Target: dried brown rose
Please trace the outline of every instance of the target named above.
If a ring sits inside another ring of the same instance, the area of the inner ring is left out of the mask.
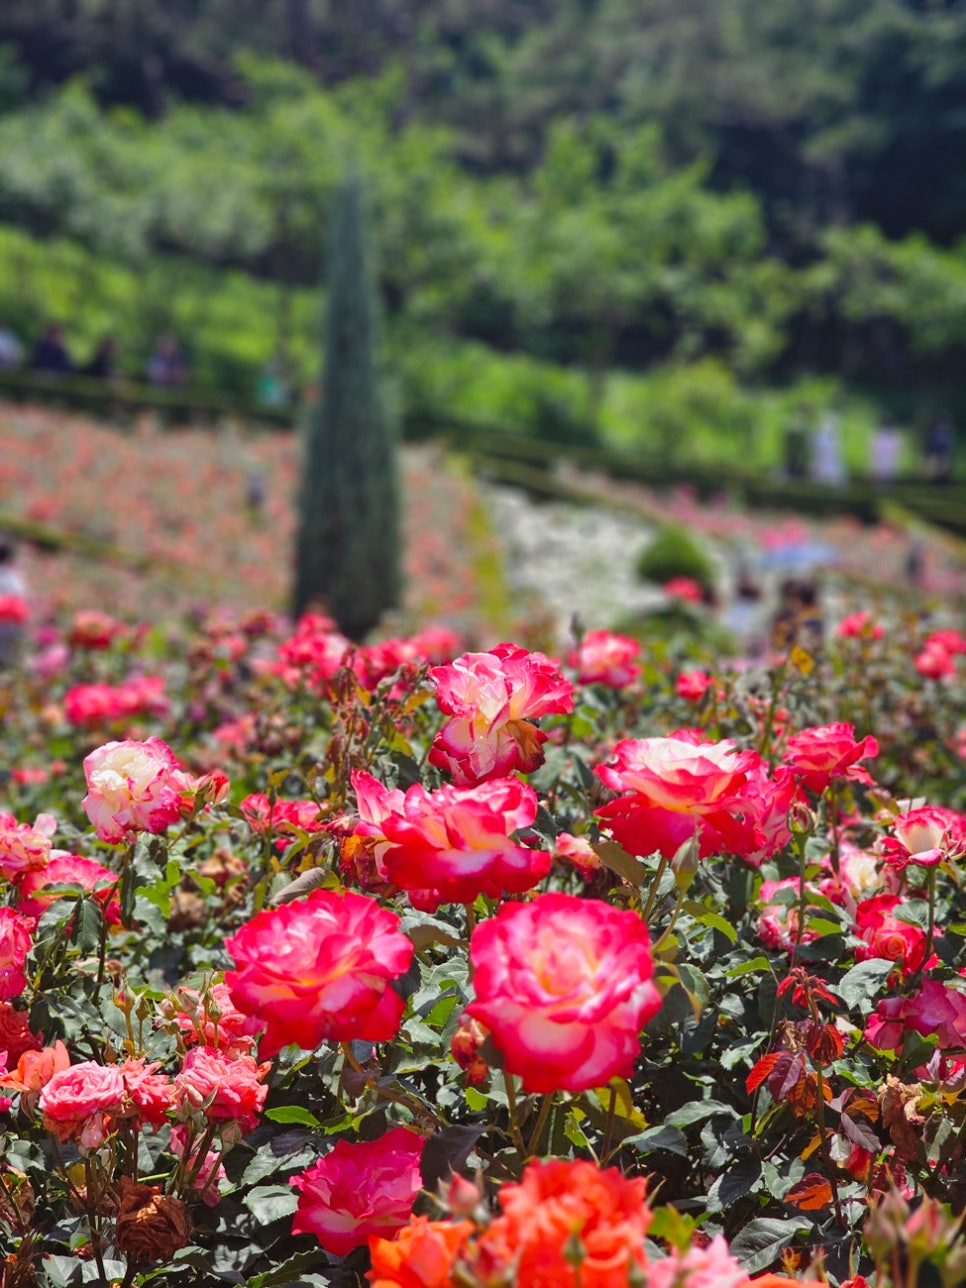
[[[135,1182],[123,1176],[120,1181],[116,1236],[117,1247],[136,1264],[166,1260],[189,1242],[191,1227],[184,1203],[177,1198],[162,1194],[159,1186],[149,1186]]]

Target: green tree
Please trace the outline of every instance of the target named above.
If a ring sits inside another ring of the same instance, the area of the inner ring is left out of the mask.
[[[345,180],[337,195],[329,246],[322,395],[308,422],[301,490],[294,609],[298,615],[314,605],[324,606],[350,638],[362,638],[397,601],[400,589],[398,476],[394,436],[382,394],[378,352],[378,310],[369,254],[362,184],[354,174]]]

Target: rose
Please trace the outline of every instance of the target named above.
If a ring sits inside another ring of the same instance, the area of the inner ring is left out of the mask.
[[[613,751],[616,763],[597,767],[595,771],[607,787],[625,794],[595,811],[606,827],[631,853],[647,855],[659,850],[665,858],[672,858],[681,845],[697,833],[702,857],[721,848],[738,854],[755,850],[762,839],[754,826],[759,809],[756,797],[745,793],[752,779],[759,785],[765,771],[755,751],[738,752],[732,742],[696,743],[691,735],[680,732],[670,737],[620,741]]]
[[[164,694],[164,679],[158,676],[140,676],[131,678],[117,685],[98,683],[77,685],[64,694],[64,714],[69,723],[86,727],[131,720],[133,716],[163,714],[168,710],[168,702]]]
[[[167,1120],[168,1111],[172,1106],[175,1088],[171,1079],[165,1075],[156,1075],[155,1070],[160,1067],[160,1062],[145,1063],[140,1059],[128,1058],[118,1067],[123,1080],[127,1099],[137,1116],[142,1121],[156,1127],[163,1125]]]
[[[144,742],[129,740],[110,742],[93,751],[83,761],[88,790],[82,804],[100,840],[115,843],[134,838],[140,831],[158,834],[180,818],[182,811],[182,794],[190,788],[190,784],[169,746],[160,739],[153,737]]]
[[[708,689],[714,682],[711,676],[699,669],[679,673],[676,683],[676,692],[678,696],[694,704],[700,701]]]
[[[9,907],[0,907],[0,1002],[20,996],[27,984],[27,979],[23,966],[31,946],[31,931],[33,923]]]
[[[50,861],[45,869],[26,873],[17,883],[17,908],[25,916],[38,919],[53,901],[66,896],[66,892],[55,888],[60,885],[80,886],[91,892],[101,906],[107,925],[118,925],[121,920],[121,910],[117,890],[118,876],[97,861],[62,851],[52,851]]]
[[[59,1039],[53,1046],[37,1050],[31,1049],[23,1052],[18,1060],[16,1069],[0,1076],[0,1086],[20,1092],[24,1099],[24,1105],[30,1112],[39,1093],[56,1073],[66,1070],[70,1067],[70,1057],[65,1045]]]
[[[717,1234],[706,1247],[692,1246],[682,1253],[673,1248],[667,1257],[652,1261],[648,1265],[646,1282],[648,1288],[745,1288],[749,1281],[739,1263],[732,1255],[724,1238]]]
[[[910,1030],[925,1036],[936,1034],[939,1049],[966,1047],[966,994],[939,981],[926,979],[918,991],[910,997],[890,997],[881,1000],[866,1026],[865,1039],[880,1050],[894,1050],[901,1045],[906,1031]]]
[[[588,631],[580,641],[579,647],[571,652],[568,658],[569,665],[577,670],[579,682],[583,684],[600,684],[617,690],[631,683],[639,676],[641,668],[635,660],[640,655],[640,646],[637,641],[625,635],[600,629]]]
[[[457,785],[464,786],[517,771],[529,773],[543,762],[542,744],[548,736],[530,722],[545,714],[570,712],[573,708],[573,687],[544,655],[504,643],[487,653],[466,653],[450,664],[429,670],[440,710],[451,717],[437,734],[429,757],[430,763],[450,773]]]
[[[40,1050],[43,1046],[43,1039],[41,1035],[32,1031],[30,1027],[27,1012],[15,1009],[9,1002],[3,1001],[0,1005],[0,1052],[5,1052],[8,1067],[16,1065],[25,1052]]]
[[[861,610],[852,613],[844,617],[837,626],[834,633],[839,638],[859,638],[875,640],[884,638],[885,630],[882,624],[873,621],[869,612]]]
[[[883,838],[878,847],[891,865],[900,870],[911,864],[920,867],[934,867],[945,858],[959,855],[966,844],[966,819],[954,811],[943,807],[926,806],[898,815],[893,821],[894,837]]]
[[[243,1134],[254,1130],[268,1090],[263,1081],[270,1068],[270,1063],[258,1064],[251,1056],[243,1055],[233,1060],[229,1059],[219,1049],[208,1047],[194,1047],[185,1054],[182,1070],[174,1078],[174,1103],[177,1116],[183,1120],[202,1113],[209,1121],[237,1121]]]
[[[252,793],[241,802],[240,810],[253,831],[263,832],[270,831],[278,837],[284,836],[289,839],[296,839],[299,831],[313,833],[324,830],[319,804],[311,800],[290,801],[277,799],[272,802],[265,793]]]
[[[166,1019],[172,1020],[180,1031],[180,1037],[185,1046],[202,1045],[219,1049],[230,1059],[249,1053],[255,1042],[249,1032],[252,1021],[236,1007],[226,983],[217,983],[210,986],[201,993],[183,986],[178,988],[172,996],[161,1003],[161,1010]]]
[[[539,804],[535,792],[516,778],[493,779],[465,789],[447,785],[431,793],[416,783],[400,798],[399,792],[378,794],[378,785],[367,774],[355,773],[352,780],[360,795],[360,813],[365,809],[372,821],[363,821],[361,832],[373,836],[377,827],[388,846],[382,848],[381,861],[387,880],[418,896],[418,906],[432,910],[441,902],[472,903],[480,893],[493,899],[530,890],[548,873],[551,861],[550,853],[514,844],[509,834],[533,824]]]
[[[832,780],[850,780],[868,784],[873,782],[858,760],[878,755],[878,741],[870,735],[856,743],[854,725],[836,723],[830,725],[809,728],[788,739],[785,760],[792,768],[805,786],[818,794],[822,793]]]
[[[389,983],[407,970],[414,953],[413,943],[400,932],[398,917],[363,895],[319,890],[303,900],[260,912],[225,944],[237,967],[225,979],[235,1006],[267,1026],[260,1051],[267,1057],[291,1042],[311,1051],[325,1039],[385,1041],[395,1038],[405,1004]]]
[[[452,1281],[450,1275],[460,1249],[474,1229],[472,1222],[429,1221],[425,1216],[416,1216],[391,1241],[371,1234],[369,1240],[371,1267],[368,1277],[373,1288],[450,1288]]]
[[[643,1241],[652,1215],[645,1202],[646,1184],[642,1178],[626,1179],[617,1168],[602,1169],[586,1160],[553,1159],[528,1163],[519,1184],[505,1184],[498,1194],[502,1212],[490,1225],[470,1254],[483,1282],[512,1282],[534,1288],[613,1288],[635,1282],[647,1260]],[[580,1251],[579,1272],[575,1267],[574,1246]]]
[[[94,1120],[96,1140],[87,1147],[97,1147],[104,1139],[103,1114],[122,1109],[126,1094],[124,1081],[118,1067],[100,1065],[92,1061],[85,1061],[53,1074],[40,1093],[39,1107],[43,1114],[44,1126],[62,1142],[81,1137]]]
[[[637,914],[614,909],[604,902],[551,892],[525,904],[507,904],[473,931],[470,950],[476,999],[466,1012],[491,1030],[494,1043],[503,1055],[507,1072],[521,1076],[527,1092],[579,1091],[603,1085],[615,1076],[630,1077],[639,1048],[639,1031],[661,1006],[661,998],[651,981],[652,967],[647,929]]]
[[[318,1162],[290,1182],[299,1192],[298,1208],[293,1223],[293,1234],[314,1234],[323,1248],[334,1255],[344,1256],[354,1248],[366,1245],[371,1236],[389,1238],[405,1224],[411,1213],[413,1201],[421,1188],[420,1162],[424,1141],[407,1128],[398,1127],[375,1140],[352,1143],[341,1140]]]
[[[47,865],[51,851],[51,839],[57,828],[57,821],[52,815],[40,813],[33,824],[18,823],[14,815],[0,811],[0,876],[9,880],[15,880],[24,873],[42,869]]]
[[[935,963],[935,957],[925,964],[926,936],[923,928],[900,920],[889,914],[903,902],[896,895],[880,894],[858,903],[855,915],[855,932],[862,942],[856,949],[855,956],[857,962],[874,958],[882,958],[896,962],[902,971],[910,972],[920,969],[924,964],[927,968]]]
[[[166,1261],[189,1242],[191,1227],[185,1206],[180,1199],[162,1194],[161,1187],[141,1184],[124,1175],[119,1183],[119,1204],[116,1223],[116,1240],[118,1249],[127,1256],[132,1264],[141,1265],[151,1261]]]

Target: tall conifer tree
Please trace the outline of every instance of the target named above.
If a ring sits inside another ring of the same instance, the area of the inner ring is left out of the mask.
[[[297,615],[316,605],[326,609],[349,638],[360,639],[398,599],[400,584],[399,557],[399,492],[395,437],[383,396],[379,349],[379,311],[370,257],[363,189],[354,173],[343,182],[336,199],[328,251],[327,288],[322,391],[307,423],[299,506],[300,512],[294,606]]]

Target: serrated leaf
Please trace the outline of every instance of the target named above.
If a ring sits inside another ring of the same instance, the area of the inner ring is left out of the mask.
[[[871,1009],[883,983],[895,968],[895,962],[884,959],[874,958],[859,963],[852,967],[835,986],[837,992],[850,1008]]]
[[[257,1187],[244,1197],[243,1203],[260,1224],[269,1224],[274,1221],[290,1216],[296,1211],[298,1200],[296,1193],[288,1186],[270,1185]]]
[[[793,1205],[804,1211],[818,1211],[832,1202],[833,1194],[831,1183],[819,1173],[809,1173],[787,1191],[784,1197],[784,1201]]]
[[[725,1210],[754,1189],[762,1176],[762,1164],[759,1159],[749,1158],[740,1161],[729,1168],[716,1179],[708,1193],[707,1212],[716,1213]]]
[[[770,1266],[779,1256],[782,1250],[792,1242],[799,1231],[809,1229],[811,1225],[798,1219],[756,1218],[743,1228],[731,1242],[730,1250],[749,1274],[753,1274]]]

